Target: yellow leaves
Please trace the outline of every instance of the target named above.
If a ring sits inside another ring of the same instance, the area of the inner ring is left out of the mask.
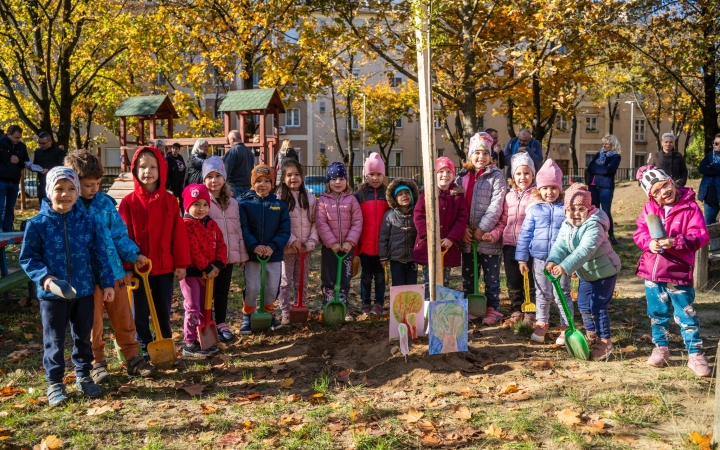
[[[501,439],[505,437],[506,433],[502,428],[498,427],[493,424],[490,424],[487,428],[482,431],[489,437],[493,437],[496,438]]]
[[[405,421],[407,423],[416,423],[424,416],[424,412],[416,410],[416,409],[411,407],[406,413],[398,416],[398,419]]]
[[[453,408],[454,413],[453,414],[454,417],[461,420],[470,420],[472,416],[472,414],[467,406],[461,405],[457,405],[453,406]]]
[[[514,393],[518,392],[518,387],[517,383],[508,383],[498,394],[498,396],[505,396]]]
[[[113,410],[112,406],[108,405],[103,405],[105,406],[89,408],[87,411],[87,416],[96,416],[104,414],[113,411]]]
[[[557,419],[561,424],[569,426],[573,426],[582,423],[582,419],[580,419],[580,412],[575,411],[569,408],[565,408],[557,413]]]
[[[280,383],[279,387],[285,389],[290,388],[293,384],[294,383],[294,379],[292,378],[287,378]]]
[[[217,411],[218,409],[217,407],[204,404],[200,403],[201,410],[201,414],[211,414]]]
[[[689,435],[691,442],[696,444],[699,448],[699,450],[710,450],[712,447],[712,431],[705,435],[702,435],[696,431],[694,431]]]
[[[46,438],[42,440],[41,444],[35,446],[33,450],[56,450],[62,448],[63,444],[64,444],[62,440],[55,435],[51,435],[46,437]]]

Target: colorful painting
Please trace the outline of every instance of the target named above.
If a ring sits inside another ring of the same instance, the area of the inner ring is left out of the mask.
[[[398,325],[402,323],[406,325],[408,330],[408,336],[413,339],[425,335],[425,318],[423,312],[424,285],[407,285],[405,286],[392,286],[390,289],[390,339],[397,339],[400,337],[398,329]]]
[[[461,300],[465,298],[465,296],[463,292],[458,291],[451,289],[445,287],[440,285],[436,285],[436,300]]]
[[[468,305],[466,299],[458,300],[456,299],[431,302],[429,308],[429,354],[431,355],[455,352],[468,351]]]

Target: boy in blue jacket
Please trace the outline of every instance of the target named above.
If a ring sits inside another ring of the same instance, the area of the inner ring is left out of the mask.
[[[92,215],[96,220],[104,242],[106,251],[105,258],[110,263],[113,272],[115,301],[107,303],[103,302],[101,289],[96,285],[94,296],[94,316],[91,336],[90,336],[94,358],[91,376],[98,385],[110,377],[105,358],[105,342],[103,338],[103,311],[107,312],[120,351],[127,362],[127,375],[148,377],[156,373],[156,368],[148,363],[138,353],[139,343],[136,339],[136,328],[128,299],[127,284],[131,282],[133,272],[123,269],[123,261],[133,264],[137,261],[141,266],[146,264],[147,258],[141,254],[138,245],[128,237],[127,227],[116,209],[116,203],[113,198],[100,191],[104,170],[98,158],[85,149],[70,153],[64,160],[65,166],[71,168],[79,176],[80,190],[80,208]]]
[[[76,391],[90,397],[99,397],[103,393],[90,376],[93,357],[90,338],[93,321],[95,284],[100,285],[103,289],[102,301],[112,302],[114,298],[112,267],[107,260],[107,255],[101,232],[94,218],[76,204],[80,188],[78,175],[69,168],[55,167],[48,172],[46,186],[47,198],[42,201],[39,214],[28,221],[19,260],[21,267],[37,286],[43,332],[44,355],[43,364],[49,385],[47,393],[50,406],[58,406],[68,399],[63,380],[65,366],[64,351],[66,328],[69,321],[73,340],[72,360],[76,371]],[[72,301],[51,293],[52,280],[67,281],[77,291]]]
[[[244,193],[239,204],[243,237],[250,258],[244,266],[244,275],[246,283],[243,300],[243,319],[240,334],[251,334],[250,316],[255,312],[257,297],[260,291],[261,267],[258,257],[270,259],[266,262],[265,311],[274,313],[273,303],[278,292],[282,271],[283,250],[289,240],[291,232],[290,217],[286,204],[271,192],[276,178],[275,171],[267,165],[259,165],[253,168],[251,175],[251,190]],[[281,329],[282,325],[273,315],[271,326],[273,330]]]

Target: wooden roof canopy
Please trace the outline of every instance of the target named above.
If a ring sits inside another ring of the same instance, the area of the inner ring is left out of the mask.
[[[173,119],[180,118],[171,101],[167,95],[158,95],[154,96],[143,96],[127,98],[118,108],[115,113],[115,116],[120,118],[120,145],[125,146],[129,144],[135,144],[139,146],[146,145],[144,133],[144,126],[146,121],[149,121],[150,128],[149,139],[152,140],[156,139],[156,120],[167,120],[167,124],[168,128],[166,136],[171,138],[173,135]],[[138,126],[138,136],[136,142],[129,142],[127,139],[126,117],[136,117],[139,119]]]

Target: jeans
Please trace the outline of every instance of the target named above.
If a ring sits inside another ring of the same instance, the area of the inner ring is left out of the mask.
[[[716,205],[712,205],[708,203],[704,203],[704,217],[706,225],[710,225],[716,223],[717,221],[718,214],[720,214],[720,206]]]
[[[214,280],[214,319],[218,325],[222,324],[226,322],[229,292],[232,279],[233,268],[233,264],[228,264],[222,269]]]
[[[380,262],[379,256],[373,256],[362,254],[360,256],[361,274],[360,295],[363,305],[367,306],[371,304],[372,300],[372,288],[373,280],[375,283],[375,304],[380,306],[384,305],[385,287],[384,269]]]
[[[485,294],[487,298],[487,306],[497,310],[500,305],[500,269],[501,255],[489,255],[478,253],[478,274],[482,270],[485,286]],[[466,296],[475,292],[475,288],[479,280],[475,280],[473,254],[472,253],[462,253],[462,264],[463,290]]]
[[[0,181],[0,225],[2,228],[2,232],[9,232],[13,231],[14,215],[15,204],[16,204],[19,191],[19,183],[9,183]]]
[[[614,226],[611,211],[611,206],[615,189],[605,188],[599,188],[593,185],[588,187],[592,198],[592,204],[598,208],[602,209],[608,216],[610,223],[610,227],[608,233],[608,237],[614,237]]]
[[[525,299],[524,284],[524,277],[520,271],[519,264],[515,257],[516,246],[505,245],[503,248],[503,257],[506,276],[506,281],[511,308],[511,312],[521,312],[521,306]],[[529,277],[530,302],[534,301],[536,297],[535,284],[534,278],[532,274],[533,266],[533,259],[531,256],[527,262],[529,270],[528,279]]]
[[[674,311],[674,321],[679,324],[681,333],[689,354],[702,352],[702,341],[699,330],[699,323],[693,306],[695,295],[694,287],[688,286],[681,286],[663,282],[656,283],[646,279],[645,287],[647,302],[647,313],[651,320],[651,325],[653,342],[658,346],[668,346],[670,312],[668,305],[672,304]]]
[[[148,277],[148,282],[152,296],[154,306],[158,319],[160,330],[153,330],[156,335],[160,332],[162,338],[172,338],[171,323],[170,324],[171,307],[173,296],[173,284],[174,274],[172,273],[157,275],[152,275]],[[133,292],[134,304],[135,322],[138,338],[144,348],[153,341],[153,337],[150,331],[150,311],[143,281],[141,280],[138,288]]]
[[[417,276],[418,272],[416,263],[410,262],[403,263],[398,261],[389,261],[392,280],[392,286],[417,285]]]
[[[609,313],[607,308],[613,295],[617,279],[617,275],[590,282],[580,279],[579,283],[577,305],[582,316],[584,325],[587,331],[594,332],[601,338],[608,339],[611,337]]]

